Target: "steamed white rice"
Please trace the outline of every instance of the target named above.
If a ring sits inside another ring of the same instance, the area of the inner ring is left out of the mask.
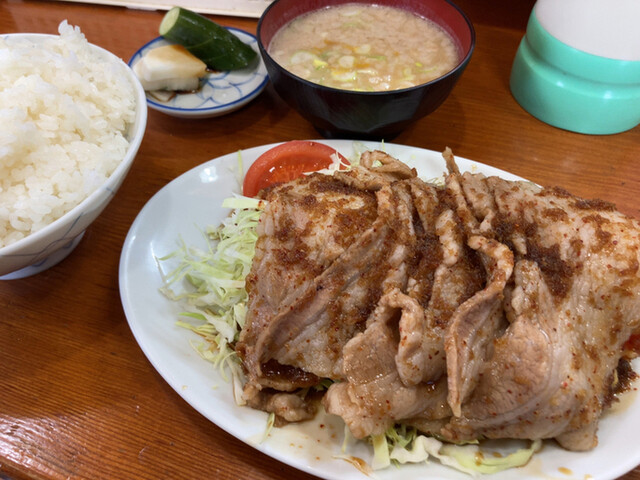
[[[41,43],[10,37],[0,37],[0,248],[9,245],[46,226],[73,208],[104,183],[123,159],[129,144],[125,136],[135,117],[135,96],[133,86],[125,74],[123,65],[108,61],[91,47],[78,27],[72,27],[64,20],[59,27],[59,35]]]

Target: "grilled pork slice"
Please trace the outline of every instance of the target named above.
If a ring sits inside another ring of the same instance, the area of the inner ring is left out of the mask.
[[[275,188],[264,195],[269,204],[261,220],[255,258],[246,283],[250,298],[247,322],[236,349],[244,362],[248,380],[244,395],[250,404],[272,390],[292,392],[320,378],[338,379],[342,377],[342,348],[364,325],[385,288],[406,285],[405,259],[414,257],[413,209],[408,187],[402,183],[395,185],[387,181],[381,189],[359,189],[350,184],[362,183],[380,175],[393,176],[393,167],[380,174],[357,168],[348,175],[350,183],[324,175],[315,174]],[[406,167],[400,163],[402,176],[407,174]]]
[[[336,261],[352,245],[361,238],[361,233],[369,228],[376,218],[377,203],[373,193],[352,188],[328,176],[316,174],[276,188],[265,195],[268,204],[258,227],[259,238],[251,271],[247,278],[247,288],[249,295],[249,309],[246,323],[236,349],[243,359],[249,378],[248,388],[253,387],[258,391],[265,387],[283,391],[291,391],[318,381],[318,377],[308,371],[303,375],[298,365],[282,368],[283,363],[265,351],[272,349],[268,341],[276,325],[290,326],[292,336],[296,327],[295,318],[305,321],[311,308],[321,313],[323,306],[334,301],[335,287],[332,292],[323,291],[324,285],[319,277],[335,263],[334,269],[340,266]],[[323,363],[322,375],[328,373],[328,356],[334,360],[340,357],[340,347],[332,344],[328,336],[318,335],[310,339],[320,352],[314,360]],[[357,320],[344,328],[352,330],[358,326]],[[369,313],[365,311],[362,315],[363,322]],[[293,344],[301,346],[300,339]]]
[[[529,183],[514,183],[495,178],[486,179],[466,174],[460,178],[469,206],[483,223],[479,230],[510,248],[515,258],[514,275],[505,291],[504,314],[510,325],[493,343],[492,350],[476,368],[478,374],[475,388],[461,399],[461,415],[454,418],[442,432],[453,441],[479,437],[556,438],[563,447],[573,450],[586,450],[596,446],[598,421],[610,398],[610,390],[622,352],[622,347],[631,334],[640,330],[640,255],[640,229],[637,222],[616,211],[613,205],[598,201],[585,201],[558,189],[541,189]],[[457,364],[449,363],[449,399],[455,412],[453,398],[465,382],[464,375],[456,372]],[[480,182],[495,206],[481,213],[479,196],[473,185]],[[461,333],[453,324],[446,342],[460,343]],[[471,345],[479,339],[465,339],[466,345]]]
[[[581,200],[559,189],[544,189],[531,184],[459,172],[450,153],[445,154],[449,171],[444,188],[427,185],[403,164],[381,152],[367,153],[358,168],[329,177],[315,174],[265,192],[269,205],[262,218],[256,256],[248,282],[250,301],[246,325],[237,348],[247,373],[245,396],[251,406],[274,412],[285,420],[296,421],[313,415],[313,409],[298,392],[327,378],[335,380],[322,399],[327,412],[341,416],[357,438],[379,433],[400,421],[453,442],[487,438],[555,439],[568,450],[587,450],[596,445],[598,420],[612,399],[612,386],[626,340],[640,331],[640,227],[605,202]]]

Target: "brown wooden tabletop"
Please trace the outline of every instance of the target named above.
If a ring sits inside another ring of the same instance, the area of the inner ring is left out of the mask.
[[[151,366],[133,337],[121,306],[118,287],[118,267],[123,241],[136,215],[155,192],[182,173],[210,159],[241,149],[279,141],[319,138],[312,126],[286,106],[269,87],[253,102],[228,116],[203,120],[180,120],[149,109],[147,131],[134,164],[117,196],[90,228],[72,255],[53,268],[30,278],[0,282],[0,472],[12,478],[47,479],[142,479],[175,478],[256,479],[312,478],[260,453],[216,427],[187,404]],[[437,111],[400,134],[393,142],[440,151],[448,145],[455,154],[504,169],[543,185],[559,185],[580,196],[597,197],[614,202],[623,212],[640,218],[640,127],[611,136],[591,136],[567,132],[544,124],[523,111],[510,94],[508,83],[512,61],[534,2],[530,0],[458,0],[458,4],[467,12],[476,27],[477,45],[471,63],[451,95]],[[162,12],[61,2],[6,0],[0,1],[0,33],[25,32],[55,33],[61,20],[80,26],[88,40],[128,60],[139,47],[156,36]],[[217,16],[217,22],[255,32],[257,20]],[[640,467],[622,477],[626,480],[640,480]]]

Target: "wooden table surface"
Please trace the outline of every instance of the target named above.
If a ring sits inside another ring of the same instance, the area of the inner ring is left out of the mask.
[[[230,152],[272,142],[319,137],[313,128],[280,100],[269,86],[257,99],[239,111],[220,118],[192,121],[175,119],[150,109],[146,134],[133,167],[118,194],[89,230],[72,255],[53,268],[30,278],[0,282],[0,472],[12,478],[47,479],[157,479],[161,478],[270,479],[311,477],[267,457],[222,431],[190,407],[157,373],[137,345],[121,307],[118,286],[118,266],[123,241],[135,217],[151,196],[175,177],[205,161]],[[553,128],[528,115],[512,98],[508,85],[511,64],[533,3],[529,0],[461,0],[457,3],[468,13],[476,28],[477,48],[465,73],[447,101],[437,111],[400,134],[393,142],[441,151],[447,145],[458,155],[496,166],[544,185],[559,185],[580,196],[602,198],[616,203],[621,211],[640,218],[640,127],[612,136],[587,136]],[[89,40],[128,60],[140,46],[156,36],[162,12],[60,2],[4,0],[0,3],[0,33],[23,32],[55,33],[63,18],[80,27]],[[255,32],[257,20],[218,16],[217,22]],[[639,467],[622,478],[640,480]],[[560,472],[556,477],[570,478]]]

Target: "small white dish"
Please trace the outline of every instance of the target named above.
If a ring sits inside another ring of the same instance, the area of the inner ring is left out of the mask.
[[[145,92],[148,106],[153,109],[174,117],[194,119],[216,117],[230,113],[242,107],[258,96],[266,86],[268,79],[266,68],[259,54],[254,64],[244,69],[232,71],[210,72],[201,81],[201,87],[197,92],[189,93],[178,93],[165,100],[157,97],[152,92]],[[133,67],[147,51],[171,43],[162,37],[157,37],[140,48],[132,57],[129,62],[129,66]],[[247,32],[235,28],[227,27],[227,29],[248,45],[258,52],[256,37]]]

